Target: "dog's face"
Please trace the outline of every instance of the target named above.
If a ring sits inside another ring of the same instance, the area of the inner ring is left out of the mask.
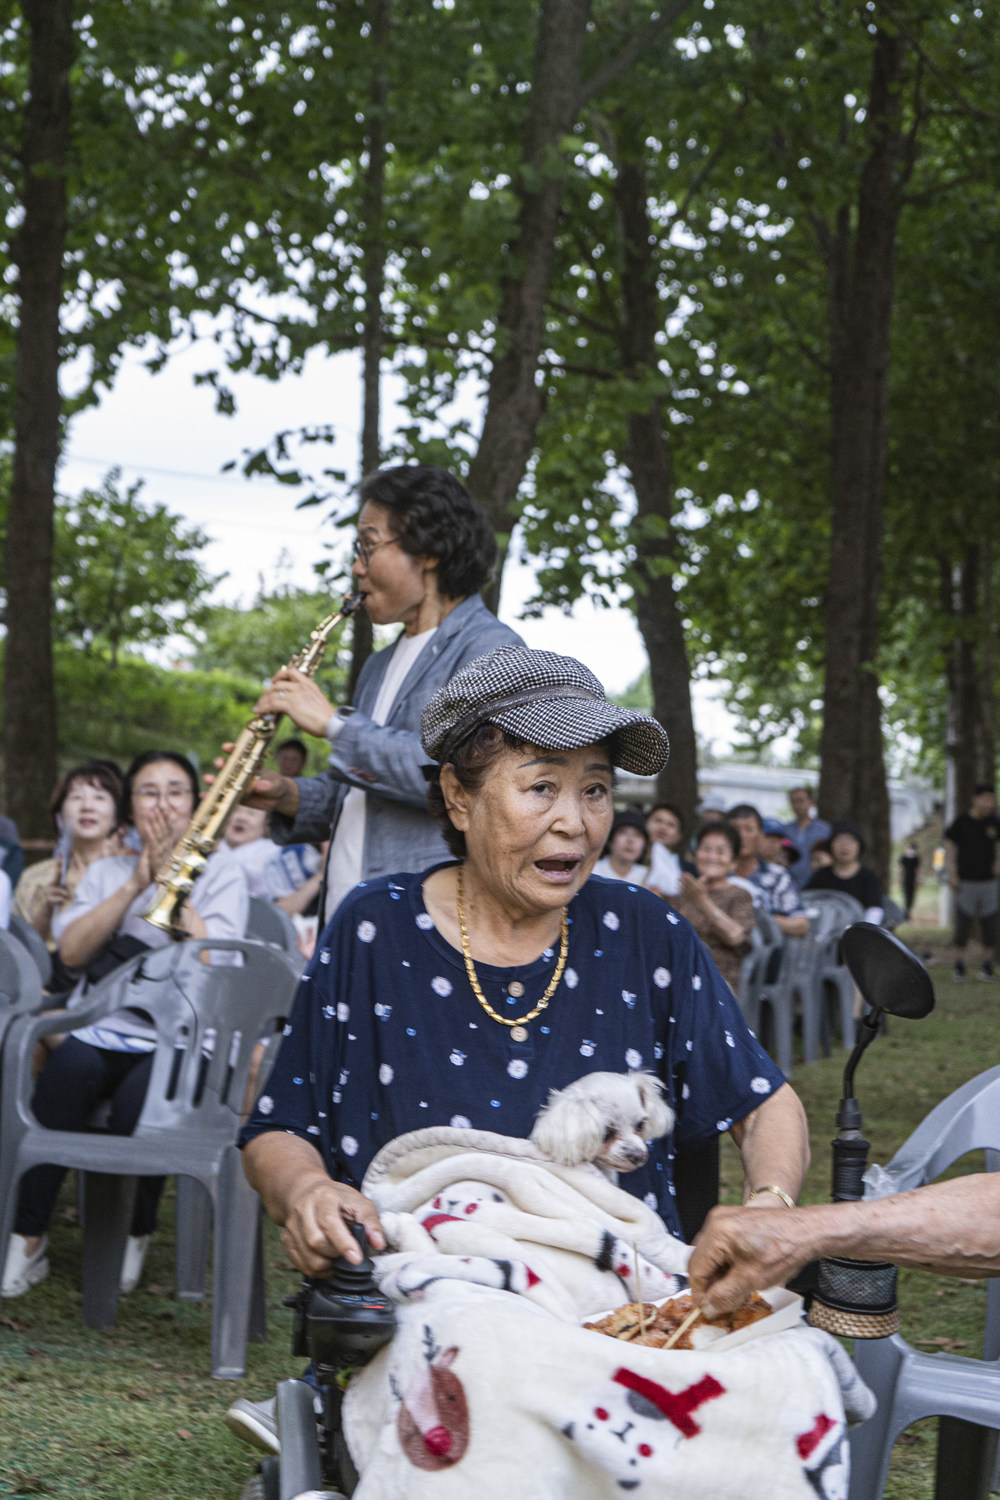
[[[649,1074],[637,1072],[628,1074],[594,1072],[553,1093],[536,1122],[530,1138],[544,1155],[567,1166],[593,1162],[607,1172],[629,1172],[643,1165],[648,1158],[648,1143],[671,1130],[675,1116],[663,1100],[661,1081]]]

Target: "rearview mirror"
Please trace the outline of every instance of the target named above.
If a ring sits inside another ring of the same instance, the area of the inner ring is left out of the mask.
[[[871,1007],[899,1017],[919,1019],[929,1014],[935,1006],[935,993],[927,970],[909,949],[888,930],[862,921],[846,929],[841,938],[842,955],[850,973],[867,1004]]]

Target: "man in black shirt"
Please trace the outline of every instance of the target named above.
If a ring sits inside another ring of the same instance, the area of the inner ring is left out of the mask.
[[[997,816],[995,788],[988,784],[979,784],[974,789],[969,812],[960,815],[945,829],[948,882],[956,894],[954,945],[956,950],[954,977],[959,980],[965,978],[965,953],[974,920],[979,919],[984,953],[979,978],[987,980],[993,979],[993,953],[996,942],[1000,865],[1000,821]]]

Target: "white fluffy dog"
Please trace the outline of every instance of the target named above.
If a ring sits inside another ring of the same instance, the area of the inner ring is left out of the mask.
[[[573,1166],[591,1162],[614,1182],[618,1172],[629,1172],[643,1165],[648,1158],[647,1142],[665,1135],[673,1126],[675,1115],[662,1098],[663,1084],[654,1075],[644,1072],[617,1073],[595,1072],[585,1075],[562,1090],[553,1090],[529,1137],[542,1154],[557,1163]]]

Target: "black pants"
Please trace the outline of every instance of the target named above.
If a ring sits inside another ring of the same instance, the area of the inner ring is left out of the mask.
[[[84,1132],[97,1105],[104,1099],[112,1101],[108,1128],[112,1134],[130,1135],[138,1120],[148,1085],[154,1053],[119,1052],[97,1048],[71,1035],[52,1052],[36,1083],[31,1107],[40,1123],[49,1129]],[[42,1164],[29,1170],[21,1179],[14,1231],[22,1236],[37,1236],[46,1233],[67,1168]],[[157,1207],[165,1179],[161,1177],[139,1177],[131,1233],[139,1237],[155,1229]]]

